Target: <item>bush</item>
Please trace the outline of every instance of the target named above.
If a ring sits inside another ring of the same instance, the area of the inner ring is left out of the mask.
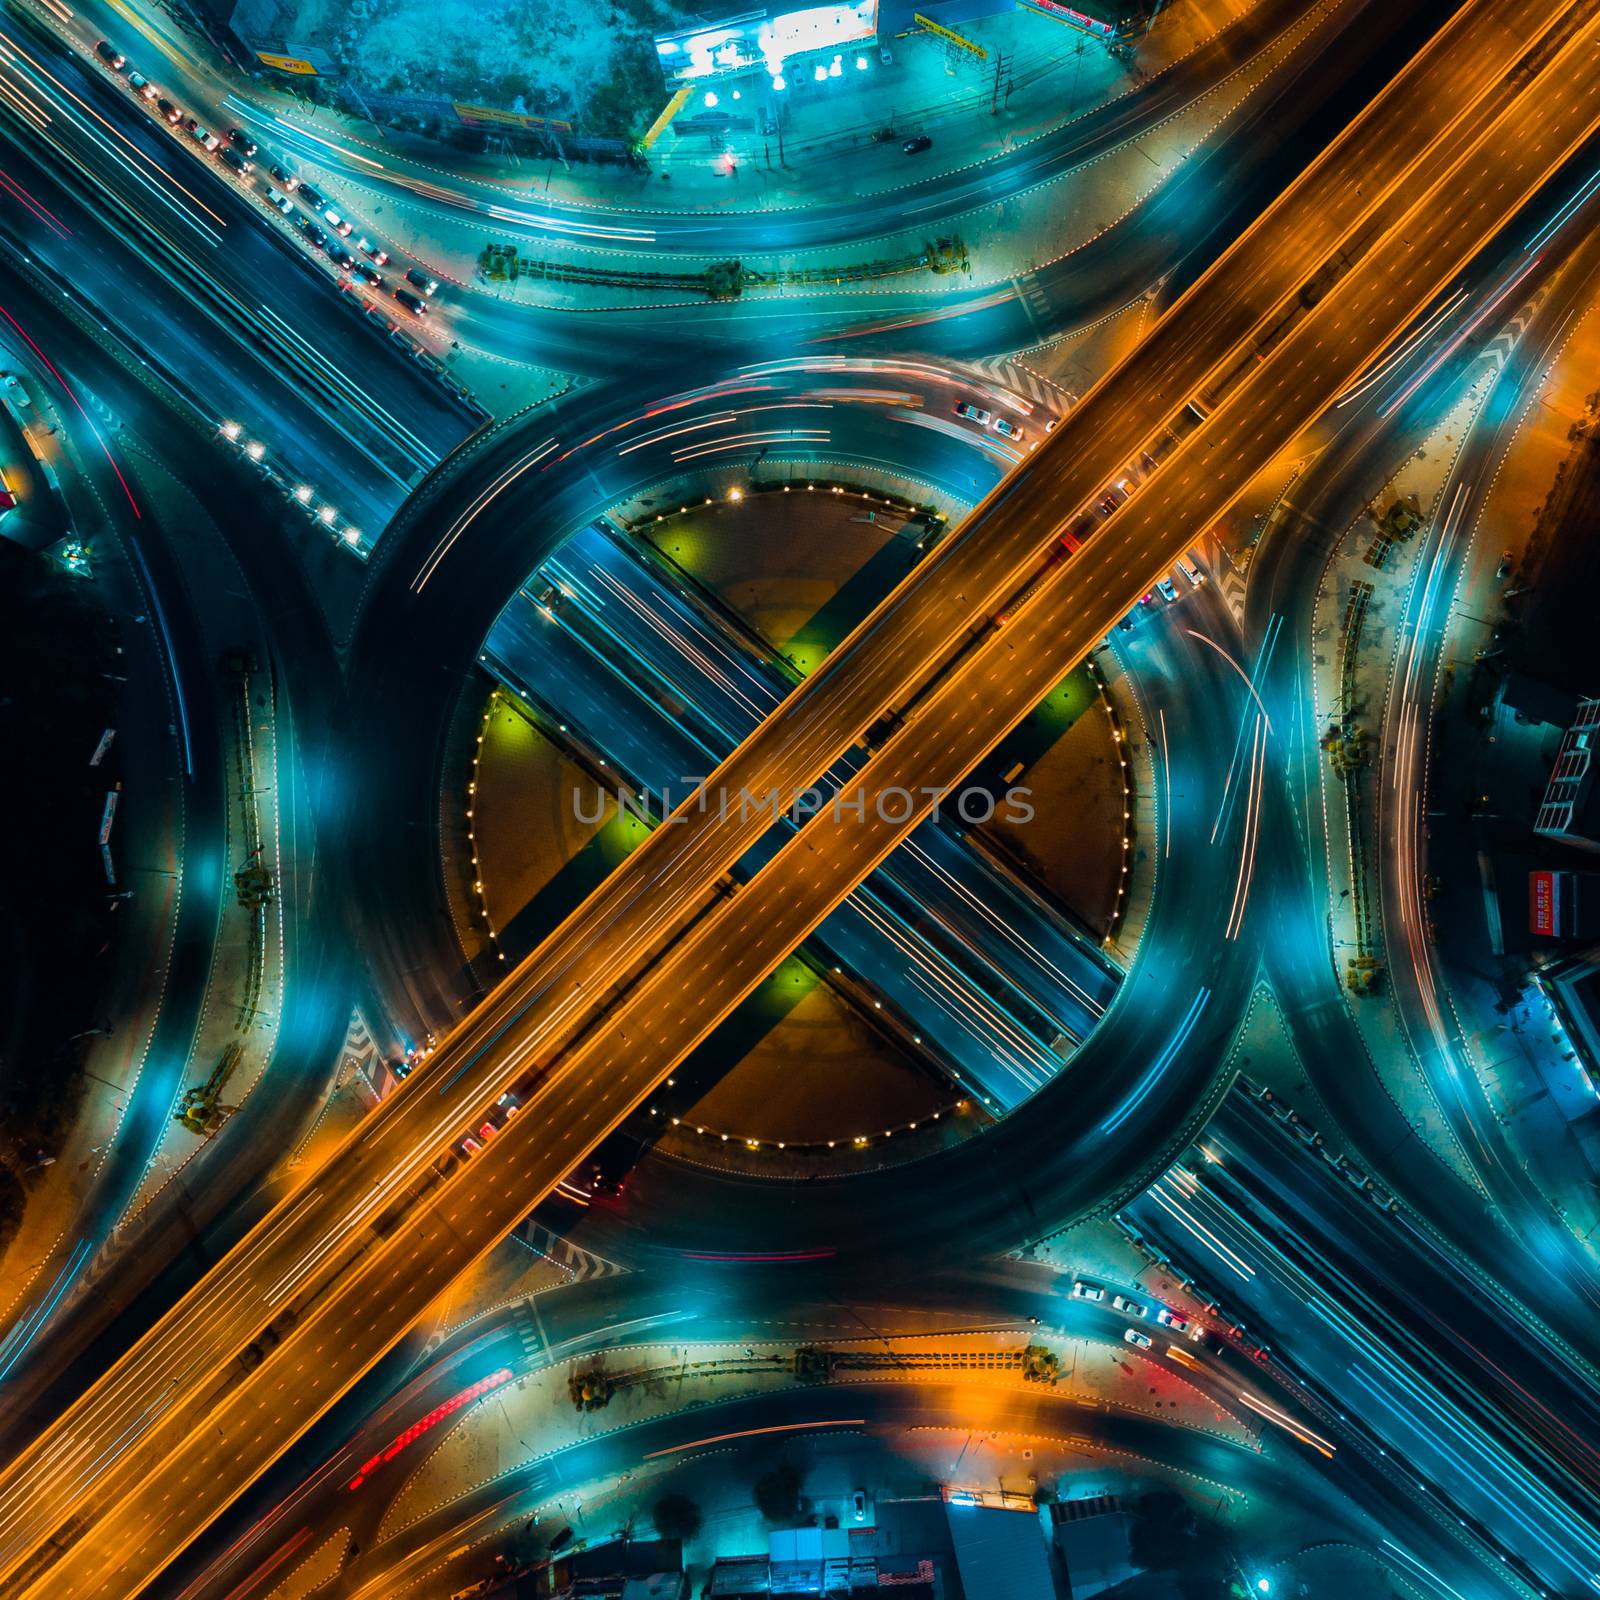
[[[800,1511],[800,1492],[803,1482],[801,1471],[791,1462],[785,1461],[777,1464],[757,1479],[753,1487],[755,1503],[763,1518],[770,1523],[781,1524],[793,1521]]]
[[[657,1535],[662,1538],[689,1541],[698,1534],[703,1525],[703,1513],[696,1502],[683,1493],[669,1492],[657,1501],[653,1509],[653,1521]]]

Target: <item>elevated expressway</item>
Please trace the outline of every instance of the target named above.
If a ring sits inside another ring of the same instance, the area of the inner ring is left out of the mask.
[[[861,815],[820,813],[736,894],[722,881],[771,818],[690,804],[647,842],[506,981],[417,1074],[0,1477],[0,1550],[6,1595],[104,1596],[135,1593],[401,1335],[425,1304],[493,1243],[906,834],[928,806],[880,814],[869,798]],[[866,796],[957,779],[1100,637],[1141,590],[1469,262],[1600,122],[1600,104],[1583,88],[1596,31],[1588,5],[1551,6],[1532,30],[1512,5],[1468,4],[1316,165],[1231,249],[1041,449],[712,776],[710,792],[801,790],[890,705],[907,715],[862,773]],[[1060,528],[1197,393],[1209,416],[1068,563],[1051,560]],[[476,1114],[513,1082],[530,1101],[480,1158],[464,1164],[452,1148]],[[1127,1128],[1162,1064],[1148,1062],[1101,1132]],[[473,508],[443,538],[463,536]]]

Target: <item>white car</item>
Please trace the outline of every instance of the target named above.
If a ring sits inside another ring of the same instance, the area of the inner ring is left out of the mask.
[[[1157,1309],[1156,1319],[1160,1324],[1179,1334],[1186,1332],[1190,1326],[1189,1319],[1165,1307]]]
[[[1153,1343],[1150,1336],[1135,1328],[1127,1328],[1123,1336],[1124,1341],[1137,1348],[1144,1349],[1149,1349]]]
[[[270,186],[265,190],[268,202],[286,216],[294,214],[294,205],[287,195]]]
[[[31,406],[32,400],[16,374],[5,374],[0,381],[0,386],[3,386],[7,400],[17,408],[22,409]]]
[[[1020,442],[1024,437],[1022,430],[1003,417],[996,417],[992,424],[995,432],[1009,439]]]
[[[1107,1295],[1104,1288],[1080,1279],[1073,1282],[1071,1292],[1072,1296],[1081,1300],[1097,1302],[1103,1301]]]
[[[968,402],[961,402],[955,408],[955,415],[983,426],[990,423],[992,419],[992,412]]]
[[[333,207],[327,207],[322,212],[322,216],[341,237],[349,237],[353,231],[353,225],[345,219]]]
[[[1113,1300],[1113,1305],[1115,1309],[1135,1318],[1143,1319],[1148,1316],[1148,1307],[1142,1303],[1118,1293]]]

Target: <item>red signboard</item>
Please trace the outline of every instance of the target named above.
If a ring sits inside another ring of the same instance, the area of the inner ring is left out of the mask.
[[[1021,0],[1029,8],[1101,37],[1115,37],[1117,30],[1113,25],[1100,19],[1089,16],[1056,0]]]
[[[1556,935],[1557,905],[1558,901],[1555,872],[1550,871],[1534,871],[1529,873],[1529,911],[1531,932],[1537,935],[1552,936]]]

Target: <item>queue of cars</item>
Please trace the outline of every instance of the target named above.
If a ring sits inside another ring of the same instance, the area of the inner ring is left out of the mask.
[[[333,264],[367,289],[382,291],[388,287],[380,268],[389,263],[389,253],[362,236],[353,249],[345,243],[355,232],[354,224],[337,210],[316,187],[299,179],[281,160],[269,163],[267,180],[259,183],[267,203],[294,222],[297,230],[310,246],[326,254]],[[107,40],[99,40],[94,47],[96,56],[113,72],[125,73],[130,90],[154,108],[168,125],[182,130],[242,182],[249,182],[260,147],[242,128],[232,127],[219,136],[163,94],[145,76],[129,68],[125,55]],[[426,318],[439,282],[415,266],[404,273],[405,284],[388,290],[392,299],[414,318]],[[396,339],[412,355],[420,354],[413,340]],[[386,332],[395,337],[394,325],[380,316]],[[309,209],[310,216],[297,213],[295,201]],[[460,388],[440,377],[454,393]]]
[[[1163,1305],[1153,1307],[1154,1322],[1174,1335],[1199,1340],[1205,1331],[1181,1313]],[[1119,1292],[1111,1296],[1111,1307],[1136,1324],[1152,1317],[1152,1306],[1132,1296]],[[1083,1278],[1074,1278],[1071,1287],[1071,1298],[1099,1304],[1106,1301],[1109,1292],[1104,1286]],[[1150,1349],[1153,1342],[1151,1336],[1135,1325],[1130,1325],[1123,1333],[1123,1340],[1138,1349]]]
[[[954,410],[956,415],[981,427],[988,427],[1001,436],[1014,442],[1022,442],[1026,436],[1023,430],[1008,419],[972,402],[963,401],[956,404]]]

